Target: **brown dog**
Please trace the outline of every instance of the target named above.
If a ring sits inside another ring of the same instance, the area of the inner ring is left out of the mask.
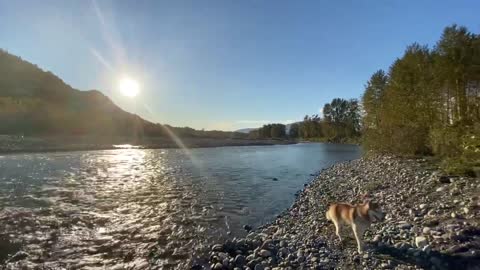
[[[337,235],[341,242],[340,229],[341,225],[346,223],[351,226],[358,245],[358,251],[360,254],[363,250],[362,238],[364,233],[373,222],[384,220],[385,215],[377,204],[368,199],[363,201],[363,203],[355,205],[344,203],[336,203],[331,205],[326,213],[326,218],[334,223]]]

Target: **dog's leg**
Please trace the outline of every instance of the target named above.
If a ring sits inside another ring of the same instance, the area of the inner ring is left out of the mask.
[[[354,234],[354,235],[356,239],[358,248],[358,252],[361,253],[363,252],[363,244],[362,239],[364,231],[364,229],[360,226],[359,226],[354,223],[352,223],[352,227]]]
[[[341,243],[342,239],[340,235],[340,226],[341,226],[337,220],[334,219],[332,220],[335,226],[336,231],[336,235],[337,235]]]

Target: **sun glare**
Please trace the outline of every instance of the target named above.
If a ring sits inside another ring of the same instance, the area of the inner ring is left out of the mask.
[[[125,96],[130,97],[135,97],[139,92],[139,85],[137,81],[133,79],[125,77],[120,80],[119,85],[120,92]]]

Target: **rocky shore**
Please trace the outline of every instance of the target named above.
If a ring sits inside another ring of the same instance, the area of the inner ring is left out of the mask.
[[[224,243],[214,245],[206,258],[193,265],[191,269],[250,269],[254,270],[281,269],[474,269],[480,269],[480,179],[463,177],[441,175],[433,163],[425,159],[404,159],[386,156],[378,156],[364,158],[335,165],[320,172],[310,184],[300,191],[294,204],[271,223],[256,229],[248,234],[245,238],[228,240]],[[329,204],[333,202],[343,202],[358,203],[362,193],[368,193],[380,204],[387,215],[385,221],[373,225],[364,235],[366,250],[361,255],[356,252],[356,243],[350,228],[344,227],[342,234],[344,239],[341,243],[334,234],[334,226],[326,220],[325,213]]]

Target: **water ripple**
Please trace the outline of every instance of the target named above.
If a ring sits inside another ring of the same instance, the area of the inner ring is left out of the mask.
[[[293,194],[310,178],[309,174],[334,162],[358,157],[359,149],[352,146],[332,146],[319,144],[264,147],[233,147],[190,150],[189,155],[179,150],[145,150],[135,149],[3,156],[0,162],[0,250],[11,255],[18,251],[28,252],[27,258],[17,261],[6,261],[7,257],[0,257],[7,269],[27,268],[144,269],[183,269],[212,243],[226,237],[243,235],[242,225],[246,224],[257,225],[269,221],[293,201]],[[280,181],[271,181],[274,176]]]

